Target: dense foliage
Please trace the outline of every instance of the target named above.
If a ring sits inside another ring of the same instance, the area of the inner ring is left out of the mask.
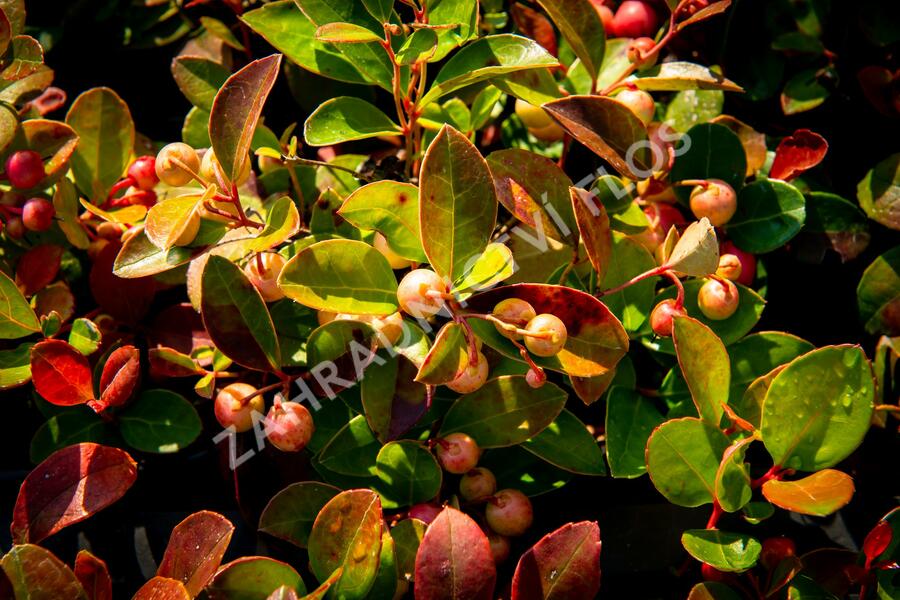
[[[94,86],[70,101],[43,57],[53,32],[26,29],[24,0],[0,0],[0,386],[7,401],[43,423],[29,435],[32,470],[19,476],[10,527],[12,546],[0,561],[0,598],[80,599],[136,594],[133,598],[288,599],[588,599],[601,595],[601,572],[601,514],[570,522],[561,493],[585,480],[648,480],[664,500],[693,516],[654,532],[681,541],[683,564],[668,565],[687,583],[669,597],[711,600],[899,597],[900,512],[878,513],[839,548],[774,534],[767,524],[790,512],[810,529],[855,501],[878,507],[896,502],[896,470],[884,469],[884,497],[859,498],[849,460],[876,435],[897,435],[900,318],[900,210],[900,154],[884,155],[861,180],[853,199],[828,184],[826,137],[791,120],[826,105],[840,73],[824,24],[842,14],[825,1],[766,3],[765,47],[734,72],[705,62],[704,30],[736,26],[731,0],[520,0],[211,0],[142,2],[130,7],[122,42],[173,48],[171,75],[191,107],[176,142],[137,132],[129,105],[111,88]],[[222,480],[233,488],[234,518],[207,509],[180,517],[161,556],[143,551],[141,584],[120,580],[81,533],[74,562],[56,557],[54,539],[121,506],[160,456],[212,450],[219,451]],[[819,347],[791,332],[760,327],[770,289],[766,266],[790,256],[812,263],[856,261],[885,246],[855,282],[861,335]],[[900,40],[896,6],[862,1],[870,10],[853,31],[881,62],[852,73],[870,108],[887,121],[900,116],[900,79],[889,61]],[[723,113],[728,94],[761,103],[777,96],[780,114],[757,124]],[[262,556],[225,557],[238,519],[258,536]],[[269,102],[285,84],[298,103],[288,110]]]

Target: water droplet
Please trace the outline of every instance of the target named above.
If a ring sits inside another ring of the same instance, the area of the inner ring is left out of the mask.
[[[859,352],[855,349],[847,351],[843,352],[842,362],[846,367],[851,368],[857,365],[859,361],[860,357]]]
[[[847,393],[842,396],[841,400],[841,404],[846,408],[850,407],[853,399],[852,394]]]
[[[557,578],[558,574],[558,570],[554,569],[550,572],[549,576],[549,580],[552,581],[553,581]]]
[[[367,556],[368,544],[364,541],[360,541],[355,547],[352,555],[352,559],[356,562],[362,562]]]

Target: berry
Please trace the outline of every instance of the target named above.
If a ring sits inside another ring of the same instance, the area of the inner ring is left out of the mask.
[[[686,220],[680,211],[674,206],[662,203],[653,203],[643,209],[651,227],[633,238],[641,244],[652,254],[664,240],[670,228],[674,225],[686,225]]]
[[[477,464],[480,452],[477,443],[469,436],[463,433],[451,433],[437,442],[437,457],[443,469],[452,474],[463,474],[474,468]]]
[[[738,288],[732,281],[711,279],[702,286],[698,294],[698,305],[701,311],[709,320],[723,320],[732,316],[739,306],[740,296]]]
[[[755,255],[746,252],[736,247],[732,242],[726,241],[721,244],[720,250],[720,254],[731,254],[735,256],[740,260],[741,266],[741,274],[735,281],[743,285],[748,286],[752,285],[754,281],[756,273],[756,259]]]
[[[666,171],[670,170],[674,162],[674,142],[678,140],[679,136],[667,123],[661,122],[650,123],[647,130],[648,136],[648,140],[651,145],[651,151],[653,155],[653,169],[658,170]],[[671,186],[664,186],[668,193],[664,198],[647,198],[648,200],[657,201],[676,202],[677,199]]]
[[[665,299],[655,306],[650,316],[650,322],[653,332],[660,337],[670,337],[672,334],[674,316],[684,316],[687,314],[683,307],[678,308],[675,299]]]
[[[497,484],[496,479],[492,472],[485,468],[481,467],[477,467],[465,473],[460,480],[459,488],[462,499],[468,502],[484,499],[493,495],[497,489]]]
[[[408,513],[408,517],[422,521],[429,525],[442,511],[442,507],[436,505],[431,503],[421,503],[412,506]]]
[[[379,341],[382,346],[393,345],[399,341],[405,330],[405,325],[401,314],[399,311],[389,315],[380,317],[371,317],[370,324],[379,336]]]
[[[18,189],[30,189],[35,187],[44,179],[45,175],[43,160],[38,152],[31,150],[20,150],[11,154],[7,160],[5,167],[7,176],[12,186]]]
[[[434,315],[441,311],[445,304],[444,297],[428,295],[428,292],[446,293],[447,289],[442,279],[433,271],[426,269],[417,269],[405,274],[398,287],[398,300],[401,309],[412,316],[422,318]]]
[[[614,24],[614,14],[611,8],[605,4],[605,0],[589,0],[597,12],[603,24],[606,35],[610,38],[615,37]]]
[[[19,216],[9,217],[5,229],[7,236],[13,239],[19,239],[25,234],[25,228],[22,220]]]
[[[258,395],[247,401],[243,400],[257,391],[257,388],[245,383],[232,383],[224,388],[217,394],[214,405],[214,412],[217,420],[223,428],[234,427],[237,432],[244,432],[250,430],[253,426],[253,412],[264,414],[265,404],[262,395]]]
[[[274,252],[263,252],[258,257],[253,257],[249,260],[244,268],[245,275],[256,288],[267,303],[279,300],[286,296],[277,283],[278,278],[286,262],[283,256]]]
[[[637,89],[633,90],[629,89],[625,89],[615,96],[615,99],[631,110],[645,126],[649,125],[653,119],[655,112],[655,103],[652,96],[648,92]]]
[[[180,142],[176,142],[163,147],[157,155],[155,163],[156,174],[159,180],[170,186],[176,187],[188,184],[193,178],[191,171],[195,173],[200,169],[200,160],[198,154],[192,147]],[[176,161],[186,166],[189,171],[181,167]]]
[[[650,5],[640,0],[625,0],[619,7],[615,14],[613,22],[613,28],[617,36],[634,38],[643,37],[652,37],[655,33],[658,26],[658,17]]]
[[[545,127],[532,129],[528,130],[534,137],[543,142],[552,143],[560,141],[565,137],[565,130],[559,125],[554,122]]]
[[[530,369],[526,374],[525,378],[527,384],[531,387],[536,389],[542,387],[546,382],[546,377],[545,373],[541,370]]]
[[[507,560],[510,554],[510,542],[508,538],[493,531],[486,532],[489,543],[492,556],[495,563],[499,565]]]
[[[654,40],[648,37],[641,37],[631,41],[627,51],[627,57],[630,62],[634,63],[640,69],[650,68],[656,64],[658,53],[650,55],[650,51],[654,48],[656,44]]]
[[[740,278],[742,271],[742,265],[740,260],[736,255],[727,253],[720,255],[718,267],[716,271],[716,276],[734,281]]]
[[[410,266],[410,261],[402,257],[391,249],[385,237],[381,234],[376,232],[374,236],[373,243],[374,248],[380,252],[387,260],[392,269],[403,269]]]
[[[796,546],[792,539],[784,537],[775,537],[766,539],[762,543],[762,548],[760,554],[760,562],[766,569],[771,571],[777,567],[784,559],[795,555],[796,551]]]
[[[229,182],[223,170],[212,149],[208,149],[204,154],[200,166],[199,174],[201,178],[210,183],[218,183],[220,179]],[[249,178],[250,172],[250,160],[245,160],[239,175],[233,183],[239,186],[246,182]]]
[[[143,156],[136,159],[131,165],[128,170],[128,175],[134,180],[134,184],[138,189],[146,191],[151,191],[159,181],[159,177],[157,176],[155,164],[156,160],[154,156]]]
[[[0,193],[0,206],[9,206],[18,207],[27,199],[21,194],[12,190],[8,190]]]
[[[486,507],[485,515],[487,523],[492,530],[501,535],[513,537],[521,535],[529,528],[533,520],[533,509],[530,501],[527,496],[517,489],[505,489],[497,492],[489,501]]]
[[[461,394],[467,394],[475,391],[482,387],[488,377],[489,369],[487,360],[481,352],[477,352],[477,363],[473,365],[469,363],[464,370],[446,385],[449,389]]]
[[[125,228],[123,225],[111,222],[103,222],[98,225],[96,231],[99,238],[111,241],[120,240]]]
[[[531,304],[523,300],[516,298],[508,298],[498,303],[493,309],[492,314],[499,319],[520,329],[525,328],[528,323],[536,316],[536,312]],[[505,330],[500,325],[495,323],[495,326],[500,334],[510,339],[518,340],[524,337],[520,334]]]
[[[302,450],[309,442],[315,429],[313,420],[308,408],[296,402],[281,402],[276,400],[275,404],[270,410],[266,418],[266,434],[269,441],[277,448],[286,452],[294,452]]]
[[[716,179],[710,179],[703,185],[696,186],[690,195],[690,206],[693,213],[698,219],[707,217],[713,226],[719,227],[727,223],[735,214],[737,207],[737,197],[733,188],[726,182]]]
[[[555,121],[541,108],[530,104],[518,98],[515,105],[515,111],[530,133],[540,140],[551,143],[562,139],[565,133],[564,129]]]
[[[728,575],[725,573],[716,569],[707,563],[703,563],[701,566],[701,573],[704,580],[714,582],[723,582],[728,579]]]
[[[22,220],[25,227],[30,230],[38,232],[45,231],[52,226],[55,213],[55,209],[51,202],[43,198],[31,198],[24,204],[22,215]]]
[[[529,335],[525,336],[524,342],[529,351],[538,356],[545,357],[553,356],[559,353],[565,345],[567,338],[567,332],[565,324],[555,315],[545,313],[536,316],[529,321],[525,329],[531,334],[545,334],[549,337],[534,337]]]
[[[206,209],[205,204],[200,206],[199,213],[201,218],[214,221],[226,223],[233,223],[235,219],[239,219],[239,211],[233,202],[229,201],[221,201],[211,200],[207,202],[218,210],[231,216],[229,218]]]

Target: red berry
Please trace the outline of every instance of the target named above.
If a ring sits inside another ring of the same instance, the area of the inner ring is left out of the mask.
[[[497,484],[496,479],[492,472],[485,468],[481,467],[477,467],[467,472],[461,477],[459,486],[461,498],[466,501],[474,501],[484,499],[491,496],[496,492]]]
[[[498,492],[490,499],[486,507],[485,517],[490,528],[497,533],[506,536],[520,536],[530,527],[533,520],[533,509],[530,501],[527,496],[517,489],[506,489]]]
[[[639,0],[625,0],[619,7],[614,17],[613,26],[617,36],[634,38],[641,37],[652,37],[655,33],[658,26],[658,18],[653,9],[646,3]]]
[[[25,229],[22,219],[17,216],[15,216],[8,219],[5,230],[7,235],[8,236],[13,239],[19,239],[24,235]]]
[[[542,387],[546,382],[546,375],[542,369],[538,370],[533,369],[529,369],[525,376],[526,382],[529,386],[536,389]]]
[[[257,388],[245,383],[232,383],[224,388],[217,394],[214,405],[214,412],[217,420],[223,428],[234,427],[237,432],[244,432],[250,430],[253,426],[253,412],[259,413],[261,418],[265,407],[262,395],[257,395],[248,400],[244,400],[256,392]]]
[[[40,183],[45,177],[44,165],[40,154],[32,150],[22,150],[13,153],[7,160],[6,165],[6,173],[10,182],[15,188],[22,189],[31,189]]]
[[[442,507],[429,503],[421,503],[412,506],[408,513],[409,518],[419,519],[429,525],[439,515],[442,510]]]
[[[491,552],[494,562],[498,565],[506,561],[510,554],[510,542],[508,538],[493,531],[486,532],[489,543]]]
[[[315,429],[312,417],[308,409],[304,406],[295,402],[282,402],[276,401],[266,417],[266,434],[269,441],[277,448],[286,452],[294,452],[302,450],[309,442]]]
[[[656,43],[652,38],[646,37],[642,37],[632,40],[627,51],[627,56],[630,62],[635,63],[637,67],[642,69],[651,67],[655,64],[658,57],[658,53],[651,56],[650,51],[655,47]]]
[[[752,285],[754,281],[756,273],[756,256],[738,248],[730,241],[721,243],[720,254],[731,254],[737,257],[741,264],[741,274],[735,281],[743,285],[748,286]]]
[[[52,226],[55,209],[49,201],[43,198],[32,198],[27,201],[23,207],[22,218],[23,223],[27,229],[38,232],[45,231]]]
[[[778,566],[785,558],[795,555],[796,551],[796,546],[792,539],[784,537],[774,537],[763,540],[760,556],[760,563],[768,570],[772,570]]]
[[[604,29],[607,37],[615,37],[614,28],[614,14],[611,8],[605,4],[605,0],[589,0],[598,13],[603,23]]]
[[[480,453],[478,446],[474,439],[463,433],[452,433],[438,441],[437,450],[437,457],[442,467],[448,472],[454,474],[463,474],[474,468],[477,464]]]
[[[729,318],[736,312],[740,302],[740,294],[736,285],[728,279],[721,280],[711,279],[700,288],[698,295],[698,305],[701,311],[710,320],[723,320]]]
[[[156,173],[155,163],[156,161],[154,156],[143,156],[136,159],[128,169],[128,174],[134,181],[137,188],[147,191],[151,191],[158,183],[159,179]]]
[[[676,301],[672,299],[666,299],[657,304],[651,313],[650,318],[651,327],[655,334],[661,337],[669,337],[672,335],[673,323],[674,316],[684,316],[687,314],[685,310],[676,306]]]

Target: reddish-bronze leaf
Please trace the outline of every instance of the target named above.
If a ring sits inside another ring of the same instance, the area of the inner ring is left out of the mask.
[[[451,507],[446,507],[429,526],[418,549],[415,564],[415,600],[488,600],[492,599],[496,578],[496,573],[488,539],[476,522],[467,515]]]
[[[601,546],[599,525],[595,522],[569,523],[545,536],[521,557],[516,569],[512,583],[512,600],[567,600],[573,598],[594,598],[600,587],[600,554]]]
[[[92,385],[92,374],[87,358],[73,346],[61,340],[49,339],[36,344],[31,351],[31,367],[32,377],[36,391],[46,400],[54,405],[67,406],[81,404],[94,400]]]
[[[157,572],[158,576],[171,578],[183,583],[191,597],[197,596],[216,573],[232,535],[234,527],[230,521],[218,513],[207,511],[200,511],[189,516],[176,526],[171,535],[164,555]]]
[[[135,595],[132,600],[190,600],[192,597],[187,590],[182,582],[169,578],[159,576],[155,576],[142,586]]]
[[[612,235],[609,219],[605,208],[596,195],[589,191],[571,186],[570,191],[572,204],[578,228],[590,262],[597,274],[597,280],[602,282],[612,257]]]
[[[108,243],[97,256],[90,273],[89,282],[93,297],[104,311],[119,320],[129,323],[137,323],[148,311],[156,290],[156,281],[151,277],[123,279],[113,273],[113,266],[120,247],[118,243]]]
[[[130,398],[137,386],[140,378],[140,354],[138,349],[130,345],[125,345],[112,352],[104,365],[100,380],[100,400],[87,403],[98,414],[110,407],[121,406]]]
[[[23,544],[14,546],[0,561],[0,596],[5,600],[13,598],[35,600],[85,600],[86,596],[81,585],[70,568],[51,552],[39,546],[30,544]]]
[[[516,25],[522,34],[534,40],[555,57],[558,56],[558,44],[555,31],[550,21],[541,13],[523,4],[517,2],[512,5],[510,12]]]
[[[16,283],[25,296],[31,296],[54,281],[58,273],[63,251],[62,247],[50,244],[43,244],[32,248],[22,255],[16,267]]]
[[[890,545],[893,537],[893,530],[889,521],[882,520],[872,529],[866,537],[863,546],[863,551],[866,557],[869,562],[873,561],[879,557]]]
[[[824,158],[828,150],[828,143],[822,136],[807,129],[799,129],[779,143],[769,175],[770,179],[790,180],[819,164]]]
[[[136,480],[136,464],[129,454],[122,450],[93,443],[82,443],[67,447],[52,454],[29,473],[21,487],[14,508],[11,534],[15,542],[38,542],[67,526],[82,521],[121,498]]]
[[[49,285],[38,291],[34,297],[33,304],[35,312],[39,317],[48,316],[54,311],[60,316],[61,321],[66,322],[74,315],[75,305],[75,301],[74,296],[67,284],[63,281],[58,281]]]
[[[86,550],[80,550],[76,557],[74,572],[85,591],[89,600],[112,600],[112,584],[106,563]]]

